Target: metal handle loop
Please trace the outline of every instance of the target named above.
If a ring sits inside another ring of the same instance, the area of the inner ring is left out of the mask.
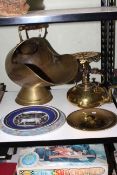
[[[45,31],[43,37],[44,38],[45,38],[48,32],[47,33],[47,28],[50,26],[47,24],[37,24],[35,25],[22,25],[18,27],[18,31],[20,40],[21,43],[23,40],[23,38],[21,33],[24,29],[25,31],[27,40],[28,38],[29,40],[29,36],[28,31],[31,30],[35,30],[39,29],[39,30],[43,28],[45,29]]]

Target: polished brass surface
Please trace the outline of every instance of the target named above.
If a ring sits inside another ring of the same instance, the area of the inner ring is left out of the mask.
[[[23,105],[34,104],[40,104],[45,103],[51,100],[52,96],[53,95],[48,95],[49,91],[46,87],[46,86],[50,86],[63,84],[67,83],[72,80],[73,80],[77,73],[78,69],[78,63],[76,59],[71,55],[67,54],[61,55],[56,52],[52,47],[48,41],[43,37],[34,37],[27,39],[23,42],[21,37],[20,35],[21,42],[14,48],[10,51],[6,58],[5,67],[6,67],[6,71],[10,79],[15,83],[21,86],[22,87],[21,91],[18,95],[16,102]],[[40,101],[39,95],[42,99]],[[40,90],[39,86],[40,87],[41,87],[41,92]],[[42,90],[43,86],[44,90]],[[36,96],[34,95],[32,94],[36,94]],[[37,87],[39,88],[34,88]],[[27,94],[26,92],[27,89]]]
[[[117,124],[117,115],[110,111],[104,109],[94,108],[90,108],[88,109],[82,109],[74,112],[70,114],[67,118],[67,122],[70,126],[75,128],[78,129],[86,131],[96,131],[106,129],[112,127],[116,124]]]
[[[97,86],[96,85],[96,84],[91,83],[86,87],[82,84],[80,84],[71,88],[67,93],[67,97],[70,102],[75,105],[77,105],[82,108],[89,108],[99,106],[103,104],[104,103],[109,102],[110,98],[109,99],[108,93],[106,89],[106,88],[101,87]],[[87,87],[87,91],[86,89]]]
[[[23,87],[18,94],[15,100],[18,104],[23,105],[31,105],[40,104],[44,104],[48,102],[52,99],[52,95],[50,91],[46,88],[48,87],[33,86],[35,87]]]
[[[9,73],[13,73],[11,74],[14,75],[14,80],[16,79],[18,80],[18,84],[22,83],[22,79],[21,81],[19,80],[26,77],[26,80],[28,75],[25,71],[25,74],[21,72],[26,69],[27,69],[27,67],[32,70],[32,72],[37,74],[41,76],[45,75],[47,79],[49,79],[49,82],[54,84],[57,85],[66,83],[72,80],[75,76],[77,72],[78,68],[78,64],[77,62],[71,55],[67,54],[63,55],[59,55],[52,49],[51,48],[47,40],[43,38],[32,38],[30,39],[25,41],[20,44],[14,49],[9,53],[6,59],[6,70],[9,76],[12,75]],[[17,71],[16,73],[17,68],[20,71],[17,76]],[[20,76],[19,75],[20,72]]]
[[[112,100],[111,92],[109,89],[109,93],[105,87],[103,87],[101,83],[95,82],[95,80],[94,78],[92,82],[90,82],[90,73],[100,74],[102,75],[101,71],[96,68],[92,70],[89,64],[89,63],[93,61],[99,61],[100,57],[100,53],[96,52],[80,52],[82,53],[73,54],[75,58],[76,55],[76,59],[79,59],[82,66],[82,83],[80,84],[76,84],[75,86],[68,90],[67,95],[68,100],[75,105],[76,105],[82,108],[89,108],[96,107],[105,103],[113,101]]]

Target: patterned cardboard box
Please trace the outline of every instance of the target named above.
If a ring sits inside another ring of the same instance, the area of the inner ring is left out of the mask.
[[[105,150],[103,144],[82,144],[78,145],[69,145],[51,146],[35,147],[24,149],[21,150],[19,160],[17,166],[17,175],[107,175],[108,173],[108,165]]]

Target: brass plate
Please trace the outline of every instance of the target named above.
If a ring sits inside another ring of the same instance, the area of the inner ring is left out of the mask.
[[[117,115],[110,111],[104,109],[94,108],[88,108],[90,109],[86,109],[78,110],[70,114],[67,118],[67,122],[70,126],[75,128],[78,129],[86,131],[94,131],[106,129],[114,126],[117,122]]]

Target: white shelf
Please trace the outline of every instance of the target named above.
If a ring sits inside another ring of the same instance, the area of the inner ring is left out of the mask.
[[[7,142],[18,142],[37,141],[45,141],[64,140],[83,139],[103,138],[116,137],[117,139],[117,125],[116,125],[113,127],[105,130],[99,131],[84,131],[75,129],[69,126],[66,121],[66,123],[63,126],[55,130],[45,134],[33,136],[16,136],[8,134],[0,130],[0,143]],[[48,105],[50,105],[56,107],[62,111],[66,114],[66,117],[72,112],[78,109],[76,106],[74,106],[67,100],[66,95],[68,89],[64,89],[60,88],[62,89],[53,89],[52,91],[53,97],[52,101],[47,104]],[[4,96],[0,105],[0,116],[3,117],[7,115],[10,112],[16,109],[23,107],[17,104],[16,105],[15,99],[17,95],[18,92],[6,92]],[[100,107],[101,108],[109,110],[117,113],[117,110],[114,104],[112,103],[110,104],[106,104]]]
[[[65,22],[69,22],[88,21],[92,21],[111,20],[116,20],[117,18],[117,7],[92,7],[90,8],[84,8],[66,9],[62,9],[48,10],[30,11],[28,14],[19,16],[10,16],[6,17],[4,16],[0,16],[0,26],[21,25],[24,24],[34,24],[39,23],[37,24],[44,23],[54,23]]]

